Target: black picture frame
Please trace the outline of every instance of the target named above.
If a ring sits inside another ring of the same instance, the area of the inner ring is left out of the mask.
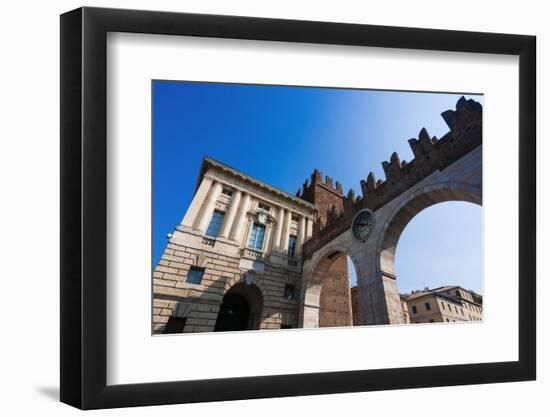
[[[533,380],[536,376],[536,210],[536,38],[532,36],[334,23],[162,12],[93,8],[85,7],[63,14],[61,22],[61,313],[61,401],[79,408],[88,409],[291,396]],[[507,362],[265,376],[107,386],[106,300],[107,296],[106,250],[107,244],[107,180],[106,41],[108,32],[121,32],[344,45],[516,55],[519,59],[519,287],[519,361]]]

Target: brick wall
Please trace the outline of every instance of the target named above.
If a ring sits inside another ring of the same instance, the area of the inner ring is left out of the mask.
[[[319,323],[320,327],[335,327],[352,325],[351,297],[347,256],[338,256],[333,262],[328,271],[323,278],[320,300]],[[340,183],[327,176],[324,179],[319,171],[315,170],[311,176],[311,180],[305,183],[303,189],[297,195],[313,204],[318,208],[319,216],[314,228],[319,228],[319,225],[324,224],[339,216],[343,211],[344,205],[343,189]]]

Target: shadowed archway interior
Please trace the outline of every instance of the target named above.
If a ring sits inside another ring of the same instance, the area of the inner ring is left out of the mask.
[[[218,314],[214,331],[228,331],[251,330],[259,329],[261,315],[263,304],[263,300],[261,292],[254,284],[239,283],[230,288],[224,297]]]

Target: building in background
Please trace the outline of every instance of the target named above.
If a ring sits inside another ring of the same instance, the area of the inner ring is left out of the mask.
[[[403,316],[403,321],[405,324],[409,324],[410,322],[410,318],[407,303],[407,296],[403,294],[400,294],[400,300]]]
[[[407,315],[408,322],[413,323],[448,322],[481,321],[483,316],[482,296],[472,291],[466,290],[458,286],[446,286],[433,289],[426,289],[422,291],[417,291],[410,294],[401,294],[403,310]]]

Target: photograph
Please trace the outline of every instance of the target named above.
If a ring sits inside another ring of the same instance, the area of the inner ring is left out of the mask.
[[[255,331],[385,325],[474,324],[483,321],[483,253],[482,144],[483,94],[468,92],[434,92],[208,82],[156,79],[152,81],[152,298],[151,327],[153,335],[251,330]]]

